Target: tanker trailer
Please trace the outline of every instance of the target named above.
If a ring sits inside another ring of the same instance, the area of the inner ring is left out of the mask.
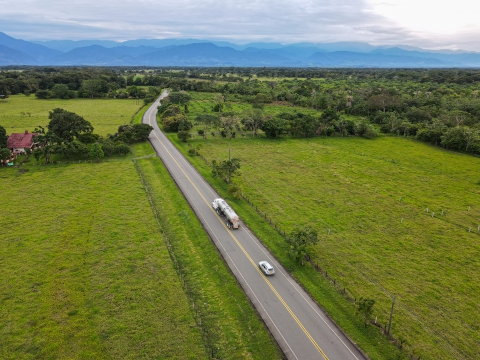
[[[233,229],[238,229],[240,224],[240,221],[238,216],[233,210],[227,203],[226,201],[220,198],[216,198],[212,203],[212,206],[215,211],[221,216],[225,218],[228,228]]]

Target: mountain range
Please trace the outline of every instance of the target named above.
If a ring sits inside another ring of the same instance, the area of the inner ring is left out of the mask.
[[[278,43],[251,43],[242,45],[226,42],[191,39],[143,39],[120,42],[104,40],[84,40],[80,41],[62,40],[31,42],[14,38],[0,32],[0,66],[38,65],[65,66],[192,66],[221,67],[225,66],[252,67],[338,67],[413,68],[480,67],[480,53],[461,51],[442,50],[432,51],[414,47],[401,45],[393,47],[377,46],[359,42],[313,43],[301,43],[285,45]]]

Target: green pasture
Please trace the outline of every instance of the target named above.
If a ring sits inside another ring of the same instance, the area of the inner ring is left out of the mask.
[[[62,108],[82,116],[93,125],[95,134],[104,135],[116,133],[119,125],[129,123],[131,119],[131,115],[140,109],[143,105],[143,100],[136,104],[136,99],[70,99],[66,100],[58,99],[38,99],[34,96],[14,95],[4,102],[0,101],[0,123],[6,130],[8,134],[27,130],[31,132],[39,125],[45,127],[49,121],[48,116],[50,111],[56,108]]]
[[[3,214],[0,218],[0,320],[0,359],[50,359],[57,358],[94,359],[161,358],[194,359],[208,358],[202,339],[202,334],[196,325],[190,303],[170,259],[162,233],[159,229],[132,161],[127,159],[111,162],[62,166],[26,167],[19,169],[0,169],[0,193],[3,199]]]
[[[232,157],[240,157],[242,166],[240,181],[248,198],[279,227],[288,233],[297,225],[314,225],[320,235],[320,244],[310,250],[313,260],[353,298],[367,297],[376,300],[374,316],[381,327],[387,325],[391,307],[391,296],[397,296],[391,333],[404,344],[408,354],[415,354],[423,359],[470,359],[479,357],[480,319],[476,301],[480,295],[480,231],[480,158],[447,151],[403,138],[385,137],[369,140],[360,138],[264,139],[239,138],[225,141],[218,136],[205,141],[196,138],[190,142],[192,146],[200,145],[200,152],[208,161],[227,159],[229,147]],[[244,202],[230,199],[250,226],[287,266],[291,266],[294,274],[360,345],[363,341],[357,339],[357,329],[344,319],[346,310],[354,313],[353,305],[339,310],[338,300],[325,300],[321,283],[312,283],[311,266],[302,267],[289,265],[284,240],[273,230],[265,231],[265,222]],[[212,180],[208,166],[197,156],[190,160],[223,192],[226,187],[217,180]],[[368,344],[364,348],[372,358],[387,358],[384,353],[376,357]],[[185,153],[188,147],[172,137]]]

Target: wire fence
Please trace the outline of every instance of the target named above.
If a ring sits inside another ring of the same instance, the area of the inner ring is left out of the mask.
[[[380,283],[368,274],[367,271],[358,266],[350,264],[363,278],[367,282],[374,286],[379,294],[389,299],[394,302],[394,314],[398,317],[403,317],[410,324],[411,330],[416,332],[421,331],[427,333],[435,342],[436,346],[442,349],[456,359],[469,359],[469,355],[462,352],[447,338],[429,324],[411,309],[400,299],[389,291]],[[388,339],[400,349],[404,351],[411,360],[420,360],[421,358],[414,344],[410,343],[403,334],[397,333],[391,328],[389,328],[388,321],[390,314],[390,309],[376,309],[381,313],[380,320],[378,315],[370,321],[372,325],[376,326]],[[342,284],[325,268],[321,264],[317,259],[313,259],[307,255],[306,259],[316,271],[323,275],[338,292],[343,295],[345,299],[355,306],[358,299],[357,291]],[[273,220],[260,208],[242,192],[242,198],[269,224],[288,242],[289,238],[287,232],[278,224]],[[333,233],[336,229],[326,229],[327,234]]]
[[[191,302],[191,310],[196,323],[202,334],[202,340],[207,354],[213,359],[217,359],[216,352],[217,349],[214,344],[215,335],[208,320],[208,315],[204,314],[202,310],[202,307],[197,304],[197,294],[190,285],[186,276],[183,270],[181,262],[177,258],[169,236],[163,227],[160,219],[159,212],[153,199],[151,191],[152,186],[148,183],[137,162],[137,158],[134,158],[133,161],[137,172],[139,176],[151,207],[156,221],[166,245],[170,257],[184,290]],[[140,157],[143,158],[147,158],[152,156]]]

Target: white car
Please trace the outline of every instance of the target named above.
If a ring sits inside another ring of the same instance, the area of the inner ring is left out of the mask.
[[[266,261],[260,261],[259,264],[260,269],[266,274],[264,275],[271,275],[275,274],[274,268]]]

